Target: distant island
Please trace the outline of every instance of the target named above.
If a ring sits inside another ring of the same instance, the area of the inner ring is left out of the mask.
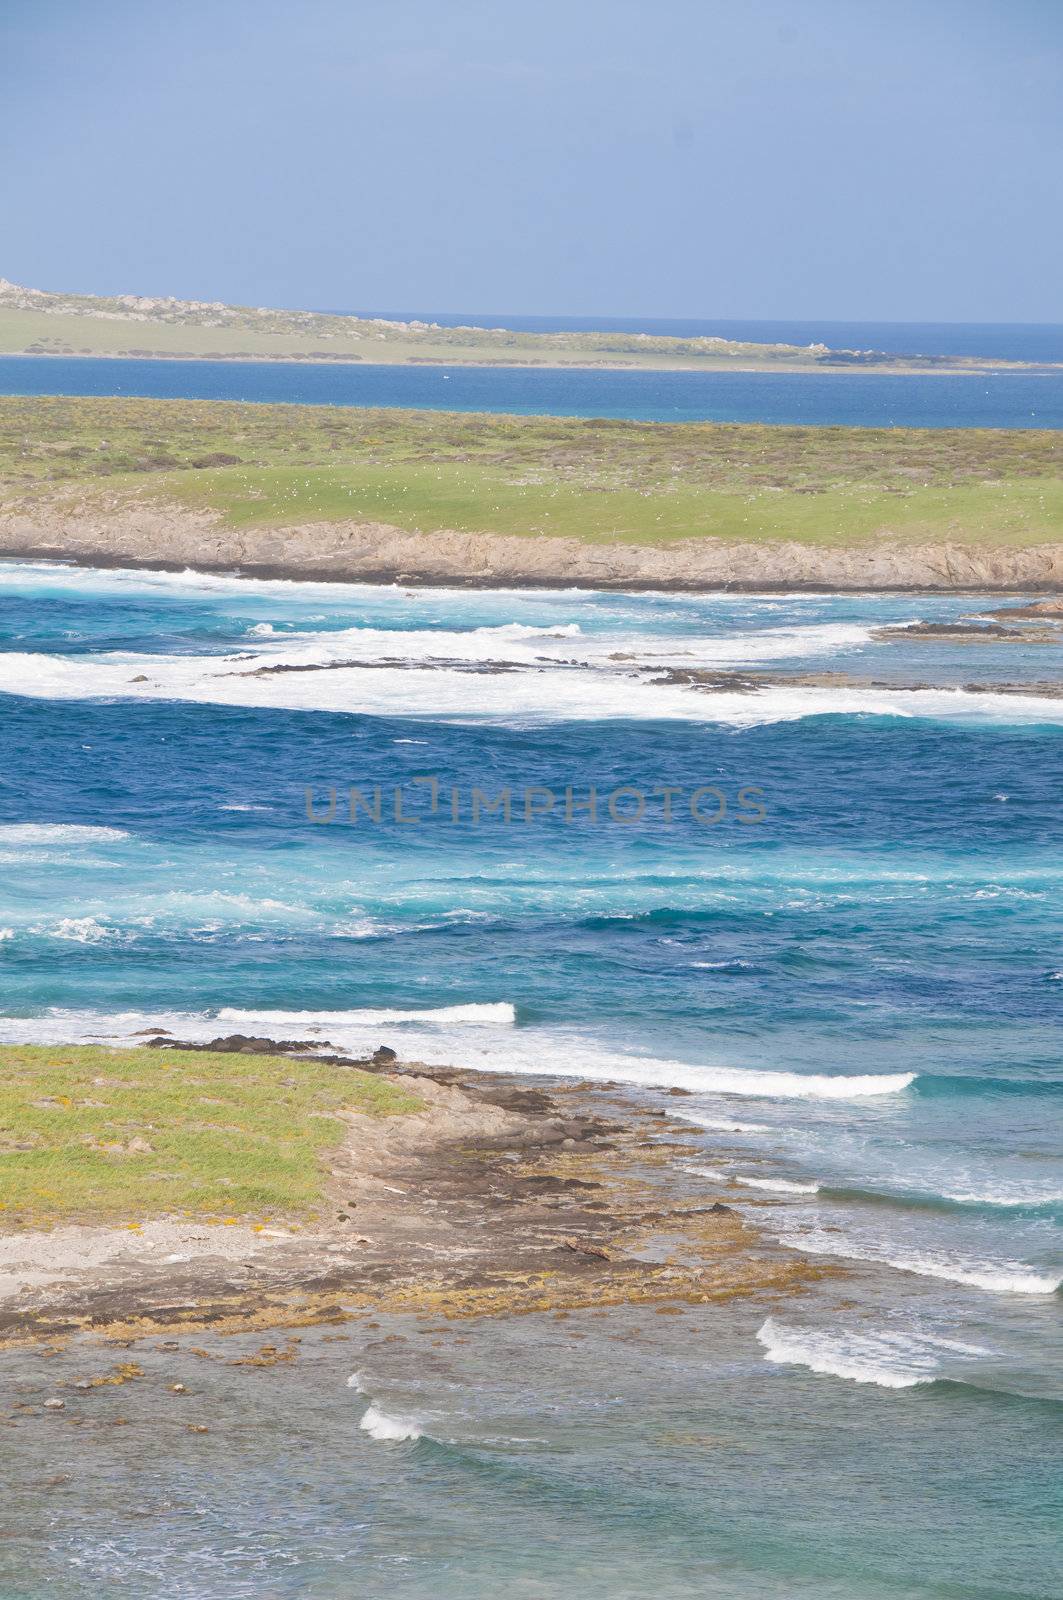
[[[501,327],[444,326],[421,320],[402,321],[320,312],[249,307],[130,294],[107,297],[29,289],[0,278],[0,355],[343,362],[394,365],[476,365],[726,371],[768,371],[861,370],[945,373],[1034,369],[1045,364],[994,360],[974,356],[896,355],[879,351],[832,349],[822,344],[755,343],[708,336],[682,338],[643,333],[604,332],[523,332]]]

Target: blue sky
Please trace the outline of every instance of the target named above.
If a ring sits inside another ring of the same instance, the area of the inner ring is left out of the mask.
[[[0,7],[0,275],[40,287],[154,293],[262,304],[562,315],[1061,321],[1063,4],[1053,0],[403,0],[2,0]]]

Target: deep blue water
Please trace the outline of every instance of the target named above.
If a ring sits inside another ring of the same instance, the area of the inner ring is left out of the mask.
[[[536,1572],[550,1595],[704,1594],[714,1600],[1052,1600],[1056,1494],[1049,1468],[1063,1397],[1058,1348],[1063,1206],[1059,1064],[1063,1046],[1063,713],[1059,702],[957,691],[973,674],[970,646],[872,638],[877,624],[977,612],[977,597],[692,596],[426,591],[5,564],[0,575],[0,1038],[126,1040],[150,1022],[200,1040],[238,1028],[362,1048],[386,1042],[422,1059],[693,1091],[676,1101],[704,1152],[690,1180],[742,1207],[786,1247],[850,1270],[794,1303],[690,1311],[680,1337],[649,1315],[612,1349],[613,1324],[588,1322],[584,1347],[541,1325],[482,1329],[435,1365],[371,1341],[357,1358],[381,1404],[423,1417],[424,1438],[392,1447],[367,1439],[333,1347],[317,1346],[315,1381],[273,1387],[257,1401],[223,1364],[194,1380],[242,1430],[195,1456],[181,1438],[163,1470],[169,1506],[208,1506],[218,1567],[196,1579],[203,1522],[163,1506],[154,1524],[124,1526],[121,1447],[103,1441],[88,1519],[67,1509],[44,1533],[55,1591],[229,1596],[349,1594],[351,1567],[414,1597],[491,1596]],[[713,696],[651,682],[656,666],[679,664],[841,670],[931,689],[785,689]],[[1055,674],[1058,646],[977,646],[979,681],[1032,682]],[[647,797],[645,814],[625,823],[608,810],[621,787]],[[570,1520],[565,1554],[533,1531],[562,1513]],[[352,785],[371,804],[380,785],[380,821],[346,808]],[[472,819],[473,789],[513,806]],[[261,666],[360,666],[254,676]],[[18,1460],[36,1471],[33,1441],[17,1434]],[[306,1515],[284,1520],[297,1481]],[[133,1401],[138,1439],[155,1424]]]
[[[634,418],[641,420],[747,422],[824,426],[1022,428],[1063,428],[1063,373],[935,375],[876,374],[864,372],[798,373],[710,373],[412,367],[342,364],[0,356],[0,393],[139,396]]]

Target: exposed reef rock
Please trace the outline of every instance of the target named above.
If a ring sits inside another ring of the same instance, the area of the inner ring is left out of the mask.
[[[164,1328],[234,1330],[338,1322],[366,1308],[462,1316],[628,1304],[704,1304],[759,1292],[796,1292],[839,1270],[774,1247],[746,1216],[706,1194],[677,1158],[697,1153],[688,1129],[648,1102],[606,1085],[550,1084],[549,1089],[507,1076],[397,1064],[389,1047],[380,1047],[373,1063],[418,1096],[422,1109],[386,1118],[344,1111],[345,1140],[327,1156],[326,1192],[317,1214],[262,1225],[245,1218],[217,1228],[197,1217],[147,1217],[130,1230],[74,1221],[45,1230],[0,1231],[0,1343],[94,1331],[134,1339]],[[206,1048],[242,1050],[261,1041],[233,1035]],[[267,1042],[298,1065],[298,1041]],[[743,1199],[743,1213],[774,1202]]]
[[[889,625],[872,630],[872,638],[885,642],[909,642],[913,640],[940,640],[955,644],[977,644],[981,643],[1056,644],[1063,642],[1063,632],[1053,627],[1031,628],[1019,628],[1009,627],[1000,622],[983,621],[979,619],[965,619],[957,622],[917,622],[909,624]],[[1037,614],[1030,608],[998,613],[1015,617]]]

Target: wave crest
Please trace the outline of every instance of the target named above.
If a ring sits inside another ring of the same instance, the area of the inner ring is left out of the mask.
[[[988,1292],[1050,1295],[1056,1293],[1063,1284],[1063,1276],[1042,1274],[1020,1261],[976,1262],[921,1253],[892,1254],[886,1246],[866,1245],[837,1234],[812,1229],[809,1233],[784,1235],[781,1243],[804,1252],[880,1264],[900,1271],[982,1289]]]
[[[423,1435],[423,1426],[414,1419],[391,1415],[382,1410],[377,1404],[371,1403],[359,1422],[359,1427],[373,1439],[382,1442],[402,1442],[419,1440]]]
[[[940,1376],[941,1356],[948,1353],[971,1356],[991,1353],[980,1348],[913,1332],[905,1334],[888,1332],[866,1334],[848,1330],[822,1330],[788,1327],[769,1317],[755,1335],[765,1351],[765,1359],[772,1363],[804,1366],[813,1372],[890,1389],[903,1389],[934,1381]]]
[[[371,1008],[332,1012],[310,1011],[261,1011],[225,1008],[218,1011],[216,1020],[261,1026],[296,1026],[311,1032],[337,1028],[391,1024],[420,1024],[432,1026],[440,1024],[498,1025],[507,1026],[516,1022],[516,1008],[509,1002],[463,1004],[418,1010]]]

